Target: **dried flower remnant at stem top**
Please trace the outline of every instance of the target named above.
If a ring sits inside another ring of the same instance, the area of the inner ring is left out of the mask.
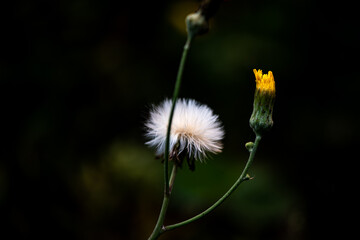
[[[186,18],[186,21],[187,31],[190,38],[207,33],[209,30],[209,19],[215,15],[215,14],[219,8],[222,1],[223,0],[203,0],[198,10],[194,13],[189,14]]]
[[[194,158],[201,161],[207,156],[207,153],[219,153],[222,149],[221,141],[224,136],[224,132],[217,115],[214,115],[212,110],[205,105],[200,104],[194,100],[188,99],[178,99],[176,105],[174,113],[170,136],[170,153],[177,155],[183,154],[189,158]],[[165,151],[165,145],[168,120],[172,103],[172,100],[166,100],[158,106],[153,108],[150,113],[150,117],[146,124],[147,131],[146,135],[150,140],[145,144],[157,148],[157,154],[163,155]]]
[[[265,131],[270,129],[273,125],[272,115],[275,98],[275,83],[273,74],[270,70],[267,74],[263,74],[262,70],[258,70],[254,69],[256,87],[254,99],[253,112],[250,119],[250,125],[255,133],[256,134],[261,136]]]

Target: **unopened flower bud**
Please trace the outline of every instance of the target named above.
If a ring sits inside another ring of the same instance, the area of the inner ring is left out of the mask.
[[[254,69],[254,72],[256,80],[256,88],[254,98],[253,111],[249,122],[251,127],[256,134],[261,136],[264,131],[269,130],[273,126],[273,122],[272,115],[275,98],[275,83],[273,74],[270,70],[267,74],[262,74],[262,70],[258,70]]]
[[[245,144],[245,148],[250,152],[252,151],[254,144],[253,142],[248,142]]]
[[[195,36],[207,33],[209,29],[209,25],[208,22],[203,15],[199,12],[194,12],[196,13],[192,13],[187,16],[185,22],[186,20],[187,31],[190,37],[195,37]]]

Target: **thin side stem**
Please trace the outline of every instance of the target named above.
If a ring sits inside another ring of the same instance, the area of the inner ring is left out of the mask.
[[[173,188],[174,181],[176,176],[177,168],[176,164],[173,164],[172,172],[170,176],[170,184],[169,182],[170,187],[171,187],[168,195],[164,195],[163,201],[158,220],[154,229],[151,235],[148,239],[149,240],[154,240],[158,238],[162,232],[164,219],[166,214],[167,209],[169,204],[170,199],[171,191]]]
[[[166,137],[164,159],[165,157],[164,164],[164,171],[165,195],[169,195],[169,190],[168,171],[168,164],[170,148],[170,137],[172,121],[174,113],[174,111],[176,103],[180,89],[182,77],[186,60],[188,52],[191,42],[193,38],[192,37],[188,37],[185,45],[183,51],[178,71],[172,100],[172,105],[169,118]]]
[[[252,149],[248,160],[240,176],[230,189],[216,202],[210,207],[201,213],[189,219],[176,224],[170,225],[163,228],[162,232],[169,231],[174,229],[185,225],[195,221],[205,216],[211,212],[226,200],[237,188],[242,182],[250,179],[247,175],[248,170],[250,166],[254,159],[259,143],[261,139],[261,136],[257,135]]]

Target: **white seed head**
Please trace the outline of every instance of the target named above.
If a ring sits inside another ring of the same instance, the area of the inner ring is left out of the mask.
[[[209,107],[200,104],[194,100],[190,99],[178,99],[175,107],[170,135],[170,153],[177,143],[179,148],[178,153],[186,150],[189,156],[201,161],[205,157],[208,152],[213,153],[217,153],[221,152],[222,146],[221,141],[224,136],[224,131],[218,118]],[[145,124],[147,132],[146,135],[150,140],[145,144],[157,148],[157,154],[164,154],[168,122],[172,104],[172,100],[164,100],[159,106],[155,106],[150,112],[149,120]]]

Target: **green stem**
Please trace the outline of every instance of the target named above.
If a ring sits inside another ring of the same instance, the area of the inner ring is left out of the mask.
[[[185,63],[190,45],[193,38],[194,37],[188,37],[185,45],[183,51],[178,71],[172,100],[172,105],[171,109],[168,123],[166,139],[165,146],[165,151],[164,155],[165,159],[164,164],[164,171],[165,195],[169,194],[168,170],[169,150],[170,152],[169,146],[170,148],[170,135],[173,116],[176,103],[180,89],[182,76],[183,74]]]
[[[163,224],[166,213],[170,199],[171,191],[173,188],[174,181],[176,176],[177,168],[176,164],[173,164],[172,172],[170,178],[170,184],[171,188],[168,195],[164,195],[163,201],[158,220],[154,229],[151,235],[148,239],[149,240],[154,240],[158,238],[163,231]]]
[[[167,132],[165,145],[164,160],[164,196],[162,206],[159,215],[158,220],[152,234],[149,238],[149,240],[154,240],[158,238],[163,231],[163,224],[169,202],[172,188],[173,188],[174,181],[176,174],[176,164],[173,165],[172,173],[170,177],[170,182],[168,176],[168,167],[170,147],[170,138],[171,128],[176,102],[177,101],[180,89],[182,77],[186,60],[190,46],[193,37],[188,37],[185,45],[183,51],[177,75],[172,101],[172,105],[168,122]]]
[[[162,232],[168,231],[183,226],[201,218],[205,216],[211,212],[217,207],[225,201],[237,188],[242,182],[250,179],[247,175],[248,170],[250,166],[254,159],[261,137],[260,135],[257,135],[252,149],[250,152],[250,155],[248,160],[240,176],[230,189],[215,203],[210,207],[201,213],[195,216],[194,217],[179,223],[167,226],[163,228]]]

